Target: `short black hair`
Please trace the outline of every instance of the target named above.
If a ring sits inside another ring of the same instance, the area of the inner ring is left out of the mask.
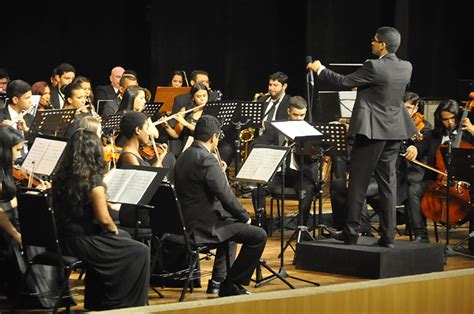
[[[203,70],[195,70],[191,73],[191,77],[193,81],[196,81],[197,75],[204,75],[208,77],[209,79],[209,75],[208,72],[207,72]]]
[[[395,53],[398,49],[400,45],[401,41],[401,36],[399,32],[396,28],[392,27],[385,26],[377,29],[376,33],[378,37],[378,40],[385,43],[387,51],[391,53]]]
[[[287,75],[284,73],[279,71],[274,73],[269,76],[269,81],[271,80],[275,81],[279,81],[282,85],[286,84],[288,81],[288,75]]]
[[[144,113],[135,111],[127,111],[123,116],[120,123],[120,133],[128,139],[130,139],[134,133],[136,128],[142,129],[144,125],[147,120],[147,116]]]
[[[206,142],[215,134],[220,135],[221,129],[221,123],[216,117],[208,115],[204,115],[197,121],[193,135],[195,140]]]
[[[57,75],[61,76],[65,73],[70,72],[76,73],[76,71],[74,67],[70,64],[66,63],[62,63],[56,67],[53,71],[53,75]]]
[[[31,91],[31,85],[28,83],[22,80],[14,80],[10,82],[9,81],[7,88],[7,96],[10,100],[11,101],[13,97],[20,97],[29,91]]]

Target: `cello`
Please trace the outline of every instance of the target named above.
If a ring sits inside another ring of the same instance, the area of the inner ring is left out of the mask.
[[[441,144],[436,151],[436,166],[438,174],[438,178],[425,192],[421,201],[421,209],[426,218],[430,219],[435,222],[444,223],[448,225],[455,224],[460,224],[465,223],[469,215],[471,209],[470,194],[470,183],[462,181],[453,181],[448,188],[447,184],[447,171],[443,156],[441,152],[441,147],[447,147],[447,144]],[[469,103],[464,110],[457,126],[457,135],[452,145],[452,148],[469,149],[474,147],[472,144],[462,140],[462,121],[467,118],[470,107]]]

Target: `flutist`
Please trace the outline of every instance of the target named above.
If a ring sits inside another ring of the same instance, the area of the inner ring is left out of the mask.
[[[9,102],[7,106],[0,110],[0,123],[9,125],[21,131],[25,134],[29,132],[29,128],[34,118],[31,114],[27,113],[28,109],[32,106],[31,101],[32,92],[31,91],[31,86],[27,82],[20,80],[12,80],[8,86],[7,95]]]

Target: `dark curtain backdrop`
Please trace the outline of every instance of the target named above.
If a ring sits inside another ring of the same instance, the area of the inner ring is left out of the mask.
[[[66,10],[64,2],[51,1],[35,2],[10,1],[2,10],[3,29],[0,44],[0,67],[6,67],[13,79],[21,78],[31,83],[38,80],[48,80],[52,69],[63,61],[73,64],[79,74],[90,77],[95,85],[108,83],[109,70],[117,64],[138,71],[140,84],[154,91],[156,85],[166,85],[173,70],[185,70],[189,76],[193,69],[204,69],[210,73],[212,88],[222,90],[225,99],[251,99],[255,93],[267,91],[268,75],[276,71],[283,71],[289,75],[288,94],[306,96],[305,55],[321,59],[323,63],[361,63],[368,58],[373,58],[370,52],[370,41],[377,27],[384,25],[396,26],[402,32],[402,45],[398,54],[413,63],[414,71],[410,89],[426,97],[446,97],[461,98],[466,95],[458,95],[459,79],[474,79],[474,53],[472,20],[467,1],[433,0],[429,2],[404,0],[328,1],[317,0],[205,1],[177,1],[169,2],[145,0],[131,1],[95,1],[86,0],[66,4],[74,8]],[[353,71],[351,67],[333,67],[334,70],[346,73]],[[317,82],[317,88],[325,88],[324,84]]]

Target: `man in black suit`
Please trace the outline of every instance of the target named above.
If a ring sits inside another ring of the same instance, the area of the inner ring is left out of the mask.
[[[53,73],[58,76],[58,86],[50,86],[51,98],[51,103],[54,109],[62,109],[65,102],[65,98],[62,92],[62,88],[70,83],[74,80],[76,72],[75,68],[71,64],[63,63],[54,69]]]
[[[123,67],[117,66],[112,69],[109,77],[110,83],[109,85],[101,85],[96,87],[94,94],[95,99],[96,103],[94,104],[96,109],[99,114],[101,114],[105,103],[115,100],[119,95],[119,83],[122,76],[125,70]],[[98,108],[98,104],[100,107]]]
[[[381,211],[379,218],[380,224],[381,237],[377,243],[382,246],[389,247],[394,247],[394,236],[396,220],[396,162],[402,140],[409,138],[417,132],[416,128],[403,104],[403,96],[406,88],[410,81],[412,70],[412,66],[409,62],[399,59],[395,54],[400,44],[401,37],[399,32],[394,27],[380,27],[372,40],[372,52],[380,58],[373,60],[367,60],[361,68],[355,72],[346,76],[338,74],[324,67],[318,59],[306,67],[317,73],[319,78],[340,87],[358,88],[357,97],[353,109],[349,132],[355,136],[354,145],[351,154],[352,165],[350,175],[348,198],[349,207],[346,217],[346,225],[343,231],[332,233],[333,237],[348,244],[356,244],[359,234],[361,210],[363,205],[371,176],[374,172],[379,188]]]
[[[262,102],[265,104],[263,121],[263,126],[259,132],[260,136],[270,121],[281,120],[286,120],[288,115],[287,109],[288,109],[289,100],[291,96],[285,93],[288,86],[288,77],[285,73],[281,72],[275,72],[269,76],[268,89],[268,93],[265,95],[258,98],[256,102]]]
[[[237,258],[225,276],[225,250],[217,249],[211,281],[219,282],[226,278],[220,285],[219,296],[243,294],[248,292],[240,285],[248,285],[265,247],[266,239],[266,234],[264,230],[258,227],[250,225],[251,219],[231,190],[223,170],[212,153],[216,148],[219,141],[220,131],[220,123],[215,117],[204,115],[197,122],[194,133],[195,140],[191,146],[179,156],[174,169],[174,176],[176,191],[182,207],[186,226],[193,234],[197,242],[208,243],[220,243],[226,241],[231,241],[231,251],[235,256],[235,243],[241,243],[242,247]],[[229,292],[228,285],[229,281],[231,287]]]
[[[290,187],[295,189],[298,195],[302,195],[299,206],[302,211],[302,224],[307,225],[311,205],[315,192],[315,187],[317,163],[316,159],[308,155],[303,155],[303,179],[301,182],[301,164],[300,166],[301,155],[292,151],[287,160],[285,172],[285,187]],[[294,121],[303,121],[306,115],[308,106],[306,100],[300,96],[294,96],[289,99],[286,116],[285,120]],[[257,144],[283,146],[287,146],[288,142],[282,134],[272,126],[270,124],[265,130],[262,135],[256,138],[252,143],[252,147]],[[278,190],[279,192],[282,182],[281,172],[278,172],[262,194],[266,194],[267,191]],[[257,196],[255,190],[252,196],[255,210],[257,208]],[[261,195],[260,203],[265,209],[265,195]]]
[[[137,76],[130,74],[123,74],[119,81],[119,95],[112,101],[108,101],[104,102],[103,108],[101,114],[102,117],[106,117],[113,114],[117,113],[124,94],[126,90],[129,86],[138,86]]]

